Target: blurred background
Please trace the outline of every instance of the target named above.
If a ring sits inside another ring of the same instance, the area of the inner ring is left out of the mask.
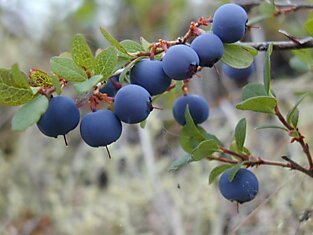
[[[173,121],[171,108],[176,96],[175,92],[160,97],[158,105],[164,109],[151,112],[144,129],[134,125],[124,125],[122,137],[110,147],[112,159],[108,159],[105,149],[92,149],[82,142],[77,128],[67,136],[69,144],[66,148],[62,138],[52,139],[42,135],[35,125],[23,133],[11,132],[10,122],[17,108],[0,106],[0,235],[84,235],[88,234],[142,235],[263,234],[312,234],[313,223],[310,219],[313,206],[312,179],[302,174],[275,167],[259,167],[253,170],[260,182],[260,191],[255,200],[240,206],[238,214],[235,205],[222,198],[215,183],[208,186],[208,175],[217,163],[204,161],[193,163],[174,173],[167,170],[171,162],[185,155],[178,142],[180,126]],[[197,0],[65,0],[31,0],[0,0],[0,67],[9,67],[16,62],[26,74],[31,67],[49,71],[49,58],[71,49],[71,41],[75,34],[82,33],[93,51],[109,45],[99,32],[99,26],[104,27],[119,40],[130,39],[138,41],[141,35],[149,41],[156,41],[161,38],[171,40],[183,35],[188,29],[190,21],[196,20],[200,17],[212,15],[218,6],[229,1]],[[227,145],[231,143],[235,125],[244,116],[248,122],[248,132],[247,145],[255,156],[261,156],[267,159],[279,160],[282,154],[305,164],[305,157],[297,144],[289,144],[289,137],[277,130],[254,130],[259,124],[278,122],[267,115],[236,111],[235,106],[240,100],[242,86],[248,82],[262,81],[264,53],[260,52],[256,59],[256,72],[246,81],[236,82],[224,76],[219,62],[216,69],[204,69],[191,82],[191,92],[204,96],[210,104],[210,118],[202,126],[216,135]],[[313,88],[312,66],[302,55],[312,56],[312,49],[299,53],[287,51],[273,53],[272,60],[273,89],[280,100],[284,113],[296,102],[298,94]],[[303,25],[311,11],[305,9],[274,18],[268,18],[258,23],[259,28],[250,29],[244,41],[287,40],[278,30],[282,29],[296,36],[306,36]],[[308,97],[300,106],[300,127],[311,146],[313,142],[312,98]],[[253,5],[265,1],[236,1],[245,5],[251,19],[266,13],[266,9]],[[309,1],[276,1],[280,3],[313,3]],[[67,89],[66,93],[75,97],[74,89]],[[81,110],[82,115],[87,110]]]

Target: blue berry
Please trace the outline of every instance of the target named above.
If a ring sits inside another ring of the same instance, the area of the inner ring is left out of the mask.
[[[207,120],[207,119],[209,115],[209,107],[207,102],[203,97],[196,95],[186,95],[178,98],[175,102],[173,106],[173,115],[176,121],[181,125],[185,125],[186,123],[185,116],[185,112],[188,104],[189,110],[189,111],[193,120],[196,124],[199,124]]]
[[[220,178],[219,183],[219,189],[221,193],[226,199],[231,201],[235,201],[239,203],[242,203],[250,201],[254,199],[258,192],[259,186],[257,177],[250,171],[246,169],[242,168],[237,172],[234,178],[231,182],[228,180],[228,176],[229,176],[233,169],[231,168],[224,172]]]
[[[41,117],[37,124],[40,131],[44,134],[50,137],[56,137],[59,135],[66,135],[70,131],[74,129],[78,124],[80,119],[80,115],[79,111],[74,102],[70,97],[64,96],[57,96],[51,98],[49,102],[48,108],[44,114]]]
[[[182,80],[190,78],[197,72],[197,68],[199,64],[199,58],[197,54],[190,46],[184,45],[180,44],[182,45],[175,45],[169,48],[167,52],[165,54],[162,61],[163,69],[166,75],[172,79],[177,80]]]
[[[193,40],[191,44],[191,48],[195,50],[199,57],[200,63],[199,65],[205,67],[212,67],[215,63],[221,59],[224,53],[224,47],[223,43],[220,39],[219,37],[212,33],[206,33],[197,37]]]
[[[107,82],[106,82],[104,86],[103,86],[98,90],[102,93],[106,93],[108,96],[113,97],[114,97],[118,89],[118,87],[113,83],[118,83],[119,81],[119,76],[114,76],[110,78],[109,78]]]
[[[240,6],[236,4],[224,4],[218,8],[214,14],[213,18],[212,29],[213,33],[220,37],[221,41],[225,43],[231,43],[235,42],[239,40],[244,36],[246,29],[246,23],[248,19],[246,11]]]
[[[152,60],[144,59],[146,60],[142,60],[135,64],[135,66],[131,69],[130,74],[130,80],[132,84],[136,84],[141,86],[145,88],[151,95],[151,96],[160,94],[167,90],[171,83],[171,79],[164,73],[162,66],[162,62],[157,60]]]
[[[129,84],[119,89],[114,99],[114,112],[122,122],[131,124],[138,123],[146,119],[152,110],[151,97],[148,91],[142,87],[138,85],[133,84]]]
[[[85,143],[92,147],[97,147],[106,146],[116,141],[121,135],[122,131],[122,127],[121,122],[113,112],[109,110],[99,110],[94,112],[89,113],[84,116],[80,124],[80,130],[81,136]]]
[[[255,70],[255,66],[253,62],[249,67],[240,69],[231,67],[231,66],[224,64],[223,63],[222,70],[223,68],[223,73],[228,77],[233,80],[240,81],[246,80],[252,75]]]

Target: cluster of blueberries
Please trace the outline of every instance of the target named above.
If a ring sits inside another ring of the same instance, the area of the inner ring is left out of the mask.
[[[198,66],[207,67],[211,67],[222,58],[224,51],[223,43],[232,43],[241,39],[244,35],[246,29],[247,15],[244,9],[238,5],[234,4],[225,4],[218,8],[213,17],[212,32],[202,34],[195,38],[190,45],[180,44],[171,46],[165,53],[161,60],[156,60],[144,59],[136,63],[129,73],[130,83],[121,87],[116,85],[120,82],[118,76],[111,77],[99,91],[106,94],[111,97],[114,97],[113,110],[103,109],[88,113],[83,117],[80,123],[80,131],[82,139],[90,146],[95,147],[106,146],[114,142],[121,136],[122,130],[122,122],[130,124],[140,123],[145,120],[153,109],[151,101],[151,97],[165,92],[170,86],[172,80],[182,80],[189,79],[197,72]],[[66,96],[55,96],[50,99],[48,109],[41,117],[37,124],[38,127],[43,134],[52,137],[56,137],[59,135],[65,135],[79,124],[80,117],[80,113],[73,100]],[[177,99],[173,106],[173,115],[175,120],[181,125],[186,124],[185,115],[187,104],[192,118],[196,125],[203,122],[209,117],[209,107],[207,101],[203,98],[197,95],[191,94],[185,94]],[[237,198],[238,195],[228,194],[233,192],[228,181],[224,180],[225,174],[221,177],[220,188],[223,195],[228,199],[243,202],[255,196],[255,190],[250,190],[251,186],[248,181],[253,178],[250,173],[246,173],[246,170],[241,169],[233,182],[239,181],[244,176],[243,188],[246,192],[250,192],[243,198]],[[231,77],[234,73],[231,67],[224,67],[225,73]]]

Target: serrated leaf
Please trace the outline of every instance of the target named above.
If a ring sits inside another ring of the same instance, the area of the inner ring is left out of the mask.
[[[168,171],[176,171],[180,169],[182,167],[193,161],[193,160],[190,155],[186,155],[181,158],[179,158],[173,162],[172,163],[169,168]]]
[[[242,110],[247,110],[252,111],[265,113],[269,113],[274,114],[274,109],[277,104],[277,100],[273,97],[263,96],[259,96],[257,97],[253,97],[245,100],[236,105],[236,108]]]
[[[240,169],[242,166],[243,162],[239,163],[233,166],[231,171],[229,175],[228,176],[228,181],[231,182],[232,182],[235,177],[237,173]]]
[[[34,99],[30,102],[22,106],[15,114],[12,120],[11,125],[13,130],[18,131],[23,131],[34,124],[37,123],[43,113],[47,110],[49,102],[49,101],[46,96],[40,95]]]
[[[117,50],[113,47],[109,47],[99,53],[96,58],[96,62],[95,73],[97,75],[102,75],[104,80],[111,76],[114,69],[118,62]]]
[[[51,77],[45,72],[38,69],[31,69],[29,76],[30,81],[30,85],[34,87],[51,87],[52,85]]]
[[[121,45],[125,48],[129,55],[130,52],[131,53],[136,53],[144,51],[144,48],[138,43],[132,40],[127,39],[122,41],[121,40],[120,45]]]
[[[60,95],[62,91],[61,89],[61,85],[59,80],[56,76],[52,76],[50,77],[52,85],[54,86],[57,94]]]
[[[304,23],[304,28],[307,32],[309,35],[313,37],[313,19],[310,19]]]
[[[0,69],[0,104],[15,106],[23,104],[28,102],[32,100],[34,97],[33,93],[30,87],[25,87],[25,84],[18,81],[14,80],[13,76],[10,70],[2,69]]]
[[[293,107],[288,113],[286,118],[288,123],[292,125],[293,127],[297,127],[299,115],[299,112],[298,107],[300,104],[308,94],[309,93],[304,93],[306,94],[302,95]]]
[[[213,183],[216,178],[223,173],[228,169],[233,167],[233,165],[225,164],[218,166],[213,169],[210,173],[209,180],[209,184]]]
[[[269,94],[270,96],[271,73],[271,59],[270,59],[273,49],[273,43],[269,44],[266,54],[263,75],[263,79],[265,90],[268,96]]]
[[[192,157],[193,160],[198,161],[204,158],[208,157],[213,154],[213,153],[218,151],[219,147],[218,143],[214,140],[210,139],[212,140],[205,140],[200,143],[197,147],[193,149],[191,153]]]
[[[101,26],[100,30],[102,34],[111,45],[120,51],[126,54],[127,54],[127,50],[113,37],[110,33],[103,28]]]
[[[278,129],[288,132],[288,129],[284,128],[286,127],[280,126],[269,124],[264,124],[262,125],[261,125],[255,128],[256,130],[267,129]]]
[[[263,84],[253,83],[249,83],[251,84],[248,84],[243,87],[242,98],[243,101],[250,98],[254,97],[263,96],[267,96],[267,94],[265,88]]]
[[[251,49],[246,49],[246,46],[241,46],[240,44],[236,44],[232,43],[234,44],[224,44],[224,54],[221,60],[223,63],[235,68],[246,68],[252,64],[254,59],[254,51]]]
[[[150,49],[150,45],[153,43],[148,42],[145,38],[141,37],[140,36],[140,40],[141,44],[145,51],[149,51]]]
[[[86,81],[74,84],[74,88],[80,93],[86,93],[90,91],[92,89],[99,83],[104,80],[102,75],[96,75],[87,80]]]
[[[93,71],[95,66],[95,60],[90,48],[89,47],[83,35],[79,34],[77,34],[74,38],[72,42],[72,58],[75,63],[85,69],[89,71]]]
[[[62,57],[52,57],[50,60],[50,67],[52,72],[57,75],[68,81],[75,82],[82,82],[88,79],[86,72],[71,59]]]
[[[19,69],[18,65],[17,64],[13,64],[15,65],[12,65],[11,70],[12,75],[14,80],[20,87],[29,88],[30,86],[30,84],[29,84],[27,76],[22,72]]]
[[[238,123],[236,126],[235,131],[235,139],[238,150],[241,152],[243,149],[246,136],[246,119],[244,118],[242,118]]]

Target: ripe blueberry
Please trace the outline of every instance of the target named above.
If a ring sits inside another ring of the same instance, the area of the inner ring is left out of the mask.
[[[152,110],[151,97],[148,91],[142,87],[138,85],[133,84],[129,84],[119,89],[114,99],[114,112],[122,122],[131,124],[138,123],[146,119]]]
[[[170,47],[163,57],[162,64],[165,74],[172,79],[177,80],[182,80],[190,78],[197,72],[197,68],[199,64],[199,58],[197,54],[190,46],[184,45],[175,45],[171,47]]]
[[[160,94],[167,90],[170,85],[171,81],[171,80],[164,72],[162,66],[162,62],[157,60],[153,60],[145,59],[146,60],[142,60],[135,64],[135,66],[131,69],[130,74],[130,80],[132,84],[136,84],[141,86],[145,88],[151,95],[151,96]]]
[[[223,43],[220,39],[219,37],[212,33],[206,33],[197,37],[193,40],[191,44],[191,48],[195,50],[199,57],[200,62],[200,66],[212,67],[217,61],[221,59],[224,53],[224,47]]]
[[[252,74],[255,70],[255,66],[253,62],[249,67],[240,69],[231,67],[231,66],[225,64],[224,63],[222,67],[223,71],[224,74],[231,79],[239,81],[247,80]]]
[[[220,37],[221,41],[225,43],[231,43],[235,42],[239,40],[244,36],[246,29],[246,23],[248,19],[246,11],[240,6],[236,4],[224,4],[217,9],[214,14],[213,18],[212,29],[213,33]]]
[[[207,120],[207,119],[209,115],[209,107],[207,102],[203,97],[196,95],[186,95],[178,98],[175,102],[173,106],[173,115],[176,121],[181,125],[185,125],[186,123],[185,116],[185,112],[188,104],[189,110],[189,111],[193,120],[196,124],[199,124]]]
[[[56,137],[59,135],[66,135],[70,131],[74,129],[79,123],[80,115],[79,111],[74,102],[70,97],[64,96],[57,96],[51,98],[49,102],[48,108],[44,114],[41,117],[37,124],[40,131],[44,134],[51,137]]]
[[[98,90],[102,93],[106,93],[108,96],[113,97],[114,97],[118,89],[118,86],[116,86],[120,84],[115,84],[119,82],[119,76],[112,76],[114,77],[109,78],[107,82],[106,82],[104,86],[103,86]]]
[[[121,122],[113,112],[109,110],[100,110],[93,112],[89,113],[84,116],[80,124],[80,130],[81,136],[85,143],[92,147],[106,146],[116,141],[121,135],[122,131],[122,127]]]
[[[231,182],[228,180],[228,176],[229,176],[233,169],[231,168],[224,172],[220,178],[219,183],[219,189],[222,195],[227,199],[231,201],[235,201],[239,203],[242,203],[250,201],[254,199],[258,192],[259,186],[257,177],[250,171],[246,169],[242,168],[237,172],[234,178]]]

